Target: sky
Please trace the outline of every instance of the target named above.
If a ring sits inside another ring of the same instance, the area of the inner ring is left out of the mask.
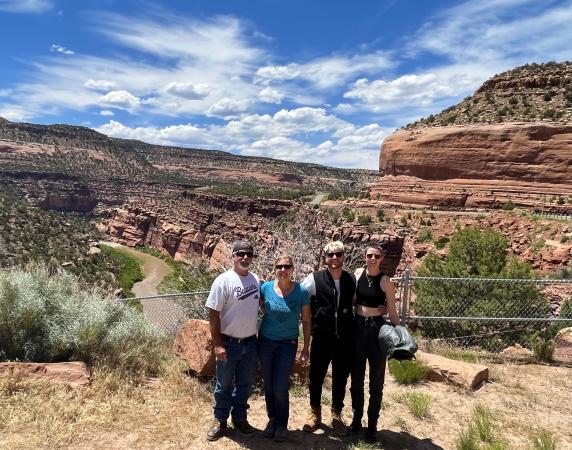
[[[261,156],[339,167],[377,169],[382,140],[401,126],[445,109],[471,94],[489,77],[525,63],[572,60],[572,1],[504,0],[455,1],[437,0],[327,0],[178,0],[151,1],[133,0],[0,0],[0,116],[14,122],[53,123],[87,126],[109,136],[142,140],[149,143],[228,151],[235,154]]]

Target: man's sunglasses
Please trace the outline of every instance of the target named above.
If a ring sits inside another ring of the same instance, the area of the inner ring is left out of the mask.
[[[235,252],[235,255],[241,258],[245,256],[251,258],[255,255],[254,254],[253,252],[241,251],[237,251],[239,252]]]
[[[327,257],[331,258],[335,256],[339,258],[342,258],[340,257],[344,256],[344,252],[328,252],[330,253],[326,253]]]
[[[292,269],[293,266],[290,264],[276,264],[275,267],[276,270],[280,270],[282,269],[287,270]]]
[[[366,258],[369,259],[373,258],[376,259],[380,259],[381,257],[381,255],[377,254],[366,254]]]

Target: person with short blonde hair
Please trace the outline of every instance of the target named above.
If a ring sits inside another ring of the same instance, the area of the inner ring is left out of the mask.
[[[333,241],[325,245],[323,257],[326,269],[309,274],[302,283],[308,290],[311,296],[312,328],[312,342],[310,352],[309,388],[311,411],[303,429],[308,432],[314,432],[321,423],[321,399],[323,383],[330,364],[332,365],[332,381],[331,426],[338,435],[347,435],[347,428],[341,416],[344,404],[345,390],[352,360],[353,315],[352,302],[355,291],[355,277],[342,269],[345,256],[345,245],[340,241]]]

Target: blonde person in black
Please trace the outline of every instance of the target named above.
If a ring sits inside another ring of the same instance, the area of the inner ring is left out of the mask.
[[[388,313],[391,324],[398,325],[399,319],[395,304],[395,287],[390,278],[382,273],[380,267],[383,257],[383,251],[379,246],[371,245],[366,248],[365,255],[366,268],[360,268],[355,271],[355,276],[357,281],[355,302],[356,310],[355,320],[354,353],[355,358],[351,374],[351,385],[350,389],[354,416],[349,429],[349,434],[358,434],[362,427],[362,418],[364,410],[364,384],[366,360],[369,364],[369,403],[367,412],[368,420],[366,432],[366,441],[374,441],[381,407],[386,360],[386,355],[381,352],[378,343],[378,335],[380,327],[385,323],[384,314]]]

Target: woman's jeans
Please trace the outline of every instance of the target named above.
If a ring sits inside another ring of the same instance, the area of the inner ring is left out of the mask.
[[[369,317],[355,316],[354,351],[354,362],[351,374],[351,395],[354,421],[361,421],[364,407],[364,382],[366,366],[366,359],[369,363],[369,386],[368,427],[376,427],[381,407],[386,363],[386,356],[380,349],[378,343],[378,336],[380,328],[385,322],[382,316]]]
[[[258,341],[258,352],[263,375],[264,389],[267,412],[269,419],[274,421],[277,426],[286,428],[289,416],[289,382],[297,350],[298,344],[297,339],[273,340],[261,336]]]
[[[223,342],[227,352],[227,362],[216,361],[216,383],[214,395],[215,400],[214,409],[214,418],[220,421],[226,421],[231,413],[232,408],[232,420],[236,422],[247,420],[248,399],[256,379],[256,356],[257,340],[255,335],[246,342],[233,342],[223,337]]]

